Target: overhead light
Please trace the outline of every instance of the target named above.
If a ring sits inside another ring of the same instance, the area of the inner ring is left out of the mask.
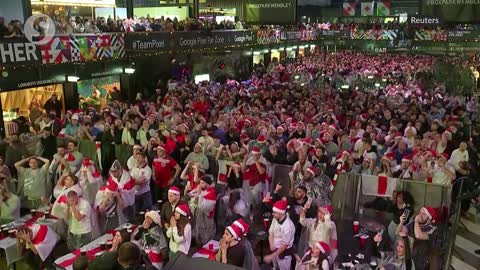
[[[343,85],[340,87],[343,89],[349,89],[349,85],[345,85],[347,84]]]
[[[66,78],[68,82],[77,82],[79,79],[79,77],[75,76],[67,76],[67,78]]]
[[[382,81],[385,82],[388,80],[385,78],[383,78]]]
[[[380,83],[375,83],[375,87],[377,87],[377,89],[380,85]]]
[[[370,79],[373,79],[375,77],[371,75],[366,78]]]
[[[279,51],[275,49],[273,49],[272,48],[271,53],[277,53]]]
[[[252,53],[255,55],[260,55],[262,53],[258,51],[256,51]]]
[[[135,71],[135,69],[133,68],[124,68],[124,73],[129,74],[133,74]]]

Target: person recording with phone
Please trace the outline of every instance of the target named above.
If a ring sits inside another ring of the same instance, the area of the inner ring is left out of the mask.
[[[405,214],[407,224],[413,214],[414,200],[412,196],[409,192],[405,191],[400,191],[398,192],[393,192],[391,201],[386,210],[393,214],[393,218],[390,223],[388,227],[388,234],[391,240],[395,242],[396,236],[396,230],[400,222],[400,217]]]

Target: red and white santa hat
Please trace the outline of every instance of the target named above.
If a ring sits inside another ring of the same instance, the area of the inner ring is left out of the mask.
[[[175,209],[175,211],[184,216],[189,217],[190,217],[191,213],[188,205],[186,204],[180,204],[182,205],[178,205]]]
[[[180,195],[181,193],[180,194],[180,189],[178,187],[174,186],[173,186],[169,188],[168,193],[171,193],[176,195]]]
[[[278,133],[282,133],[286,130],[282,127],[284,126],[278,126],[276,129],[276,130]]]
[[[325,214],[327,214],[332,215],[333,211],[333,209],[332,205],[327,205],[325,206],[320,208],[321,211]]]
[[[240,228],[236,225],[235,224],[231,224],[231,225],[227,227],[227,229],[232,235],[236,240],[241,240],[243,234],[241,228]]]
[[[409,155],[404,155],[402,158],[402,162],[410,162],[408,163],[412,162],[412,157]]]
[[[446,160],[450,159],[449,158],[448,154],[447,153],[443,153],[439,155],[438,154],[437,158],[442,158]]]
[[[315,167],[311,166],[309,167],[308,167],[304,170],[307,171],[313,175],[314,176],[316,175],[316,171]]]
[[[422,208],[422,209],[427,216],[428,216],[432,223],[436,223],[434,222],[438,221],[438,210],[435,208],[427,206],[423,207]]]
[[[241,219],[236,220],[233,224],[240,228],[241,229],[243,234],[246,235],[248,234],[249,229],[249,225],[244,220],[240,218]]]
[[[282,214],[286,214],[286,212],[288,208],[288,204],[286,200],[280,200],[274,203],[273,208],[272,207],[273,212],[274,212]]]
[[[367,121],[369,117],[368,113],[362,113],[360,116],[360,120],[365,122],[366,121]]]
[[[266,138],[265,135],[261,134],[257,137],[257,142],[262,144],[266,142]]]
[[[395,158],[393,153],[392,152],[385,154],[382,158],[382,160],[389,160],[387,161],[392,162]]]
[[[255,146],[254,148],[253,146],[251,153],[254,154],[260,154],[261,152],[260,148]]]
[[[337,125],[335,124],[330,124],[328,127],[335,130],[336,131],[338,131]]]
[[[330,248],[328,244],[322,241],[320,241],[316,243],[315,246],[317,248],[324,254],[327,255],[330,253]]]

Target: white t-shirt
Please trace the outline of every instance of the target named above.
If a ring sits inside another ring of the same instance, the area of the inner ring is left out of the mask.
[[[444,185],[451,185],[452,183],[452,179],[436,164],[434,169],[433,170],[432,179],[432,183],[434,183]],[[448,170],[454,174],[455,174],[455,169],[451,165],[447,163],[445,166]]]
[[[143,177],[144,178],[146,179],[146,184],[142,186],[138,185],[135,185],[135,196],[140,195],[150,191],[150,180],[152,176],[152,171],[151,169],[148,165],[142,168],[137,167],[133,168],[130,172],[130,176],[134,179],[137,180]]]
[[[283,244],[287,245],[287,248],[290,248],[293,244],[295,231],[295,227],[293,223],[289,218],[288,215],[281,224],[275,219],[273,219],[272,223],[269,229],[269,234],[274,236],[273,237],[273,244],[274,248],[280,248]]]
[[[91,219],[93,211],[91,206],[90,206],[89,202],[82,198],[79,198],[76,206],[78,211],[84,217],[80,220],[78,222],[70,208],[69,221],[69,232],[73,234],[78,235],[89,233],[92,231],[92,221]]]

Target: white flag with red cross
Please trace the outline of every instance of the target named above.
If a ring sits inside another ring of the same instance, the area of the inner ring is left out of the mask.
[[[374,3],[373,1],[371,2],[362,2],[361,5],[361,16],[373,16],[374,12]]]
[[[343,5],[343,16],[355,16],[355,12],[356,4],[355,2],[344,2]]]
[[[362,194],[367,195],[383,197],[390,197],[395,189],[398,179],[385,176],[366,175],[362,175]]]

